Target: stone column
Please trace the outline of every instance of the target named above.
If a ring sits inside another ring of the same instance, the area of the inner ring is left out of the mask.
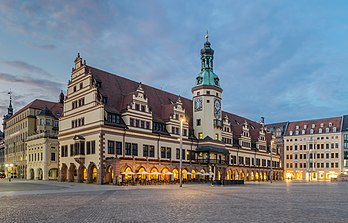
[[[35,180],[39,180],[39,172],[38,167],[36,170],[34,167],[34,178]]]
[[[43,159],[42,164],[43,164],[42,166],[43,176],[42,180],[48,180],[48,164],[49,162],[47,154],[48,154],[48,144],[47,140],[46,140],[43,147]]]

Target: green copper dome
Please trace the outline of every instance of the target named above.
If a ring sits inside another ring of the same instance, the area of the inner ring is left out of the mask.
[[[221,88],[219,78],[213,71],[213,60],[214,50],[209,46],[211,45],[209,41],[208,40],[208,34],[206,37],[207,41],[204,43],[204,47],[201,50],[201,71],[198,75],[196,79],[196,86],[214,86],[220,88]]]

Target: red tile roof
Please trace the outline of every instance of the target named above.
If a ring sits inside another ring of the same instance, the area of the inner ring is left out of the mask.
[[[286,136],[290,136],[290,131],[292,131],[292,135],[296,135],[296,130],[300,131],[298,135],[303,135],[301,130],[305,130],[305,133],[306,134],[310,134],[310,129],[314,130],[314,134],[319,134],[319,129],[321,128],[322,129],[322,133],[326,133],[326,128],[329,128],[331,134],[333,132],[333,128],[336,127],[336,131],[339,132],[340,130],[341,125],[342,117],[333,117],[331,118],[326,118],[314,120],[308,120],[292,122],[289,122],[287,130],[285,134]],[[315,127],[311,128],[314,123]],[[331,122],[332,126],[330,128],[330,124]],[[323,127],[321,127],[321,124],[323,124]],[[298,129],[296,129],[296,126],[298,126]],[[306,130],[305,128],[305,124],[306,126]]]
[[[57,118],[59,118],[63,111],[63,104],[55,102],[48,101],[39,99],[36,99],[22,108],[13,115],[9,120],[10,120],[17,115],[29,108],[38,109],[42,109],[46,107],[47,106],[55,116]]]
[[[108,102],[106,106],[106,111],[112,112],[121,113],[131,101],[131,97],[138,87],[139,83],[101,70],[90,66],[86,66],[96,80],[101,81],[101,86],[99,89],[100,93],[108,98]],[[152,112],[154,121],[163,122],[169,118],[169,116],[173,111],[173,107],[179,96],[144,84],[142,84],[142,87],[148,100],[149,105]],[[228,116],[232,127],[234,136],[240,136],[242,132],[242,125],[246,120],[251,127],[250,134],[253,142],[258,140],[261,124],[231,113],[223,112],[223,117]],[[192,100],[181,97],[181,100],[185,109],[186,116],[188,116],[190,129],[193,129],[192,116],[193,118],[192,104]]]

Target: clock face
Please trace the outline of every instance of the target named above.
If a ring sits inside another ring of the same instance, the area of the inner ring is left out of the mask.
[[[195,110],[196,111],[201,111],[202,109],[202,99],[200,98],[196,98],[194,102]]]
[[[216,119],[221,119],[221,104],[220,100],[216,99],[215,98],[214,105],[214,115]]]
[[[221,109],[221,102],[219,100],[215,99],[214,106],[216,111],[220,111]]]

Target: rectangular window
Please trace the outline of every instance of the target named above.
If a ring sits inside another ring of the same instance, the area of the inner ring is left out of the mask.
[[[55,153],[51,153],[51,161],[56,161],[56,154]]]
[[[108,140],[108,154],[115,154],[115,142],[113,141]]]
[[[264,159],[262,159],[262,166],[264,166],[265,168],[266,164],[266,160]]]
[[[186,150],[184,149],[182,149],[182,160],[185,160],[186,158]]]
[[[144,157],[148,157],[149,155],[149,146],[147,145],[143,145],[143,155]]]
[[[118,155],[122,155],[122,142],[120,142],[116,141],[116,154]]]
[[[134,126],[134,119],[132,118],[130,118],[130,126]]]
[[[96,144],[95,146],[95,141],[91,141],[91,154],[95,154],[95,150]]]
[[[199,126],[201,125],[201,119],[197,119],[196,122],[198,127]]]
[[[180,159],[180,149],[178,148],[176,148],[176,159]]]
[[[70,144],[70,156],[74,156],[74,145],[72,144]]]
[[[237,159],[236,161],[237,157],[235,156],[231,156],[231,164],[233,165],[237,164]]]
[[[138,156],[138,144],[132,144],[132,155],[134,156]]]
[[[166,147],[161,147],[161,158],[165,158],[166,154],[165,155],[166,151]]]
[[[131,143],[126,143],[125,148],[125,155],[131,155]]]
[[[154,152],[155,151],[154,146],[151,146],[150,144],[149,149],[149,157],[155,157]]]
[[[244,165],[244,157],[241,157],[240,155],[239,160],[239,165]]]
[[[86,153],[87,155],[91,153],[91,145],[90,141],[87,141],[86,144]]]
[[[169,146],[166,151],[166,158],[171,159],[171,149]]]

